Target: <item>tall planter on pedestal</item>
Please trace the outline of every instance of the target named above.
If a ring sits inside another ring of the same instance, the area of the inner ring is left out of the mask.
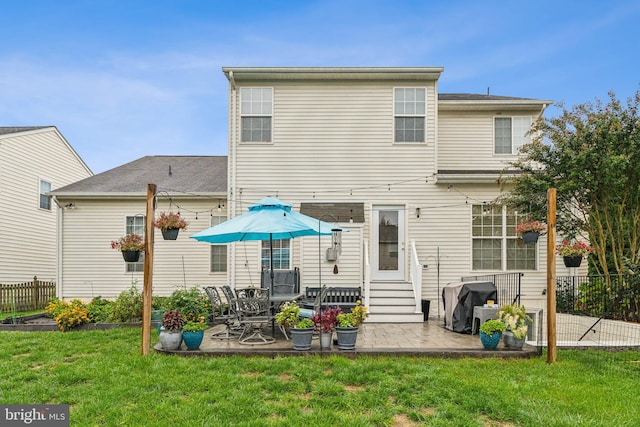
[[[320,332],[320,339],[321,349],[327,349],[331,347],[333,332],[337,324],[337,315],[341,314],[341,309],[338,307],[327,307],[325,308],[321,308],[319,312],[314,315],[312,319],[316,329]]]

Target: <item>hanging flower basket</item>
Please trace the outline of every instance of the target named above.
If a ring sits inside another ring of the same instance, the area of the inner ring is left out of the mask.
[[[138,261],[140,257],[140,251],[130,250],[124,250],[126,251],[122,251],[122,254],[125,262],[138,262]]]
[[[180,230],[179,228],[170,228],[172,229],[161,230],[162,234],[164,240],[177,240],[178,235]]]
[[[580,267],[583,257],[580,255],[574,255],[570,256],[563,256],[563,259],[565,266],[569,268]]]
[[[537,243],[540,233],[535,231],[529,231],[528,232],[524,232],[520,235],[522,239],[525,244],[533,244]]]
[[[159,216],[154,222],[155,227],[159,228],[161,230],[164,240],[176,240],[180,229],[185,229],[187,226],[187,222],[181,217],[179,213],[167,212],[169,213],[162,212]]]

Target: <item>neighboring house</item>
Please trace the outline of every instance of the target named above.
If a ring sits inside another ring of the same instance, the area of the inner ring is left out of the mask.
[[[222,69],[229,82],[229,211],[231,217],[245,212],[248,205],[270,194],[294,205],[295,209],[349,229],[342,236],[342,249],[337,261],[327,261],[325,251],[331,244],[329,238],[307,237],[276,243],[277,249],[289,248],[279,260],[280,268],[300,267],[303,286],[363,286],[372,321],[421,321],[420,300],[441,301],[442,287],[449,282],[457,282],[464,276],[522,271],[522,302],[528,306],[543,305],[546,282],[545,238],[535,246],[522,244],[513,231],[522,214],[488,204],[501,194],[496,180],[517,156],[519,147],[530,139],[526,131],[552,101],[487,95],[437,93],[442,67],[390,68],[262,68],[226,67]],[[235,285],[253,283],[264,249],[258,241],[230,245],[229,281]],[[430,314],[443,313],[434,303]]]
[[[157,186],[156,205],[156,217],[163,211],[179,212],[188,222],[187,229],[181,231],[176,241],[164,241],[160,230],[154,229],[154,244],[153,294],[168,295],[178,287],[227,283],[227,245],[208,245],[189,238],[191,234],[226,220],[227,156],[148,156],[53,191],[52,194],[60,207],[59,244],[60,263],[57,276],[59,296],[66,299],[75,298],[89,300],[97,296],[112,299],[135,283],[140,291],[143,286],[143,257],[136,263],[125,263],[120,252],[111,249],[110,242],[132,232],[144,235],[145,229],[147,187],[151,182]]]
[[[0,283],[32,281],[35,275],[41,280],[54,281],[56,276],[56,231],[58,218],[58,209],[47,192],[91,176],[92,172],[54,125],[36,127],[0,127],[0,193],[3,202],[0,206],[0,226],[3,230],[3,236],[0,242]]]

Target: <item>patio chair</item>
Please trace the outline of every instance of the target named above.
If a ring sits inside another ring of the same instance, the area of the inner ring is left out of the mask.
[[[234,325],[238,319],[234,298],[230,298],[222,287],[222,289],[225,294],[226,303],[224,303],[217,288],[212,286],[203,288],[209,297],[212,307],[212,313],[210,316],[212,322],[222,322],[226,325],[225,330],[214,333],[211,337],[213,339],[223,339],[238,338],[240,331],[236,324],[235,328]],[[233,297],[233,293],[230,292],[231,297]]]
[[[301,304],[300,312],[299,316],[303,318],[312,318],[320,309],[322,303],[325,299],[328,293],[328,289],[326,285],[323,285],[319,293],[318,291],[312,303],[308,301]]]
[[[271,282],[271,269],[263,269],[261,276],[261,287],[264,288],[271,289],[271,295],[278,295],[299,293],[300,289],[300,275],[299,268],[297,267],[290,270],[273,270],[273,285]]]
[[[269,290],[261,288],[246,288],[236,290],[236,298],[239,321],[244,328],[239,339],[239,344],[267,344],[275,342],[275,337],[264,335],[261,328],[261,324],[269,324],[272,320],[271,302],[269,296]]]

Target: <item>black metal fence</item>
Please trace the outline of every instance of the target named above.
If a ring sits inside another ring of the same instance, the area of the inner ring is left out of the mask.
[[[640,322],[640,277],[636,275],[611,275],[607,276],[557,276],[556,281],[556,304],[558,313],[574,314],[614,320],[618,320],[634,322]]]
[[[521,286],[521,278],[524,273],[516,272],[514,273],[504,273],[485,275],[468,276],[462,277],[461,281],[485,281],[494,283],[497,289],[498,299],[497,303],[501,305],[508,304],[520,304]]]
[[[19,283],[0,284],[0,311],[5,312],[16,310],[21,311],[34,310],[44,308],[51,298],[56,297],[56,284],[52,281],[42,281],[34,277],[32,281]]]

